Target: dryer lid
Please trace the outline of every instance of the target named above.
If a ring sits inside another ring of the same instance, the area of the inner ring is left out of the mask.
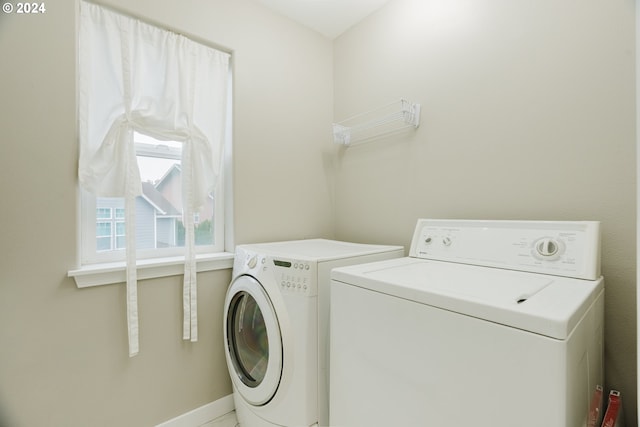
[[[428,260],[421,260],[408,257],[365,265],[346,267],[333,270],[332,275],[333,280],[432,306],[558,339],[566,339],[603,288],[602,279],[593,281],[522,272]]]

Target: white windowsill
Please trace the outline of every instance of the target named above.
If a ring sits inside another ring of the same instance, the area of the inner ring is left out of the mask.
[[[109,284],[122,283],[126,281],[126,263],[120,262],[86,265],[74,270],[68,271],[68,277],[73,277],[78,288],[82,288]],[[184,257],[180,256],[141,260],[137,260],[137,276],[138,280],[180,275],[184,273]],[[227,252],[211,254],[200,254],[196,256],[197,270],[199,272],[233,268],[234,254]]]

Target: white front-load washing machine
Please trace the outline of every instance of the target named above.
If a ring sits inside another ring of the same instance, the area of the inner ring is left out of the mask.
[[[329,414],[329,376],[328,372],[329,354],[329,296],[330,271],[335,267],[371,262],[405,256],[401,246],[368,245],[321,239],[243,245],[237,246],[231,283],[226,296],[224,314],[224,332],[226,359],[232,381],[237,418],[242,427],[301,426],[327,426]]]
[[[419,220],[415,231],[409,257],[332,270],[331,291],[331,373],[330,423],[335,427],[381,426],[581,427],[586,425],[590,402],[598,385],[603,385],[603,329],[604,283],[600,275],[599,222],[466,221],[460,220]]]

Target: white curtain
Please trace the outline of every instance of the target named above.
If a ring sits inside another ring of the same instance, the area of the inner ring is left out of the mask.
[[[79,131],[80,145],[79,178],[81,187],[99,197],[125,197],[127,281],[127,309],[130,357],[138,353],[138,328],[135,237],[135,199],[142,191],[132,132],[137,131],[161,140],[182,142],[183,213],[186,232],[185,240],[184,311],[183,338],[197,341],[197,297],[193,218],[193,212],[202,206],[215,186],[221,167],[229,67],[229,55],[193,41],[185,37],[147,24],[82,0],[79,42]]]

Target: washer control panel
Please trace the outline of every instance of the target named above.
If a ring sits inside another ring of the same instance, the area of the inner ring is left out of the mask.
[[[434,220],[422,219],[418,221],[411,245],[410,256],[419,258],[503,268],[595,280],[600,276],[600,239],[599,222],[591,221],[496,221]]]

